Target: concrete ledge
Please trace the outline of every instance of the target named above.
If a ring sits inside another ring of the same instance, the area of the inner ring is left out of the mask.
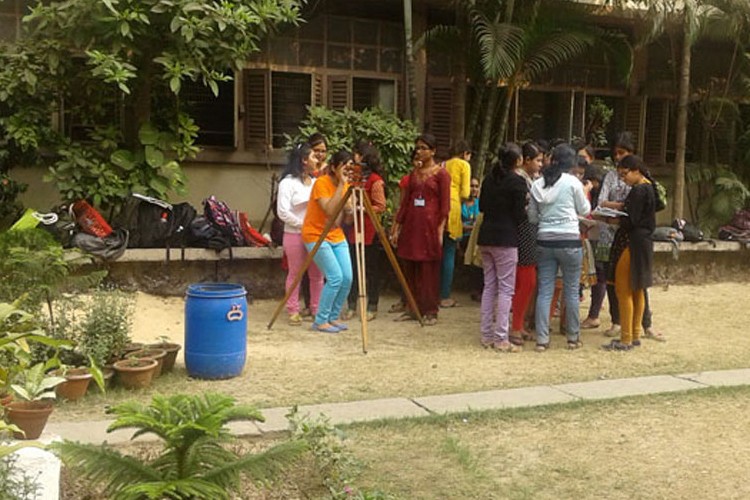
[[[689,374],[684,374],[676,375],[676,377],[707,385],[719,387],[750,385],[750,369],[737,369],[735,370],[715,371],[701,372]]]
[[[218,252],[210,249],[198,248],[184,248],[184,261],[212,261],[234,259],[244,260],[255,259],[281,259],[283,252],[282,247],[234,247],[230,255],[229,249]],[[114,262],[165,262],[168,256],[170,261],[183,261],[183,249],[166,249],[162,248],[146,249],[137,249],[127,249],[124,254]]]
[[[415,403],[435,413],[451,413],[471,411],[540,406],[542,405],[571,402],[577,398],[549,386],[535,386],[522,388],[447,395],[422,397],[413,399]]]
[[[577,383],[557,385],[553,387],[573,396],[586,400],[611,399],[632,396],[674,392],[703,388],[707,385],[672,376],[665,375],[623,379],[605,380]]]
[[[713,241],[691,242],[682,242],[678,244],[679,252],[729,252],[742,251],[748,249],[748,244],[733,241],[711,240]],[[658,241],[654,243],[654,252],[672,252],[674,247],[672,243],[666,242]]]

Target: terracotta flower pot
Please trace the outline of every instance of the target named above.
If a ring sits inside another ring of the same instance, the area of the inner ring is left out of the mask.
[[[145,344],[138,342],[131,342],[124,346],[121,351],[120,356],[121,359],[125,359],[128,354],[136,351],[141,350],[145,347]]]
[[[158,365],[157,361],[153,359],[148,359],[128,358],[130,359],[120,360],[114,364],[114,368],[118,375],[119,382],[125,389],[139,389],[147,387],[151,384],[156,369]]]
[[[173,369],[176,359],[178,353],[181,348],[180,344],[164,342],[160,343],[152,344],[145,346],[149,348],[161,349],[166,351],[166,355],[163,361],[162,366],[162,373],[171,372]]]
[[[4,407],[8,405],[13,399],[13,398],[12,394],[2,394],[4,395],[0,395],[0,406]]]
[[[8,404],[5,409],[8,422],[19,427],[24,433],[13,432],[13,436],[17,439],[38,439],[45,427],[48,419],[54,408],[53,401],[13,401]]]
[[[154,373],[154,377],[160,376],[162,372],[163,362],[168,352],[162,349],[150,348],[145,348],[140,350],[129,353],[126,357],[126,359],[152,359],[157,361],[158,365]]]
[[[61,373],[55,373],[58,375],[64,376],[66,381],[60,384],[55,388],[57,396],[65,399],[69,401],[75,401],[81,398],[85,395],[88,388],[93,377],[87,368],[74,368],[66,371],[64,375]]]

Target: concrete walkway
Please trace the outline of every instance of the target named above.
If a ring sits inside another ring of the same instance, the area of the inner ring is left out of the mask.
[[[345,424],[384,419],[393,419],[485,410],[531,407],[585,400],[600,400],[701,389],[715,387],[750,385],[750,369],[731,370],[641,377],[544,386],[535,386],[501,390],[411,398],[396,398],[300,406],[299,412],[310,416],[327,415],[333,424]],[[110,433],[105,432],[112,420],[49,423],[41,439],[46,441],[60,437],[71,440],[89,443],[123,443],[129,441],[134,430],[120,430]],[[259,436],[287,431],[288,423],[285,417],[290,407],[263,409],[265,423],[237,422],[230,424],[231,431],[237,435]],[[154,440],[154,436],[141,436],[138,441]]]

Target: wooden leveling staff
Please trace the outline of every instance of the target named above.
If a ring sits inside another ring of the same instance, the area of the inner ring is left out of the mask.
[[[308,254],[292,285],[287,291],[284,297],[277,307],[266,328],[271,329],[274,323],[293,291],[300,283],[304,274],[313,260],[316,253],[351,196],[354,195],[354,206],[355,255],[357,264],[359,313],[362,330],[362,339],[363,353],[367,353],[368,334],[367,329],[367,306],[364,240],[364,217],[365,213],[369,216],[374,225],[379,238],[385,250],[391,265],[405,294],[411,308],[415,313],[421,326],[423,326],[423,319],[410,289],[402,272],[384,229],[362,187],[358,185],[351,184],[335,209],[333,216],[329,218],[321,235],[312,249]]]

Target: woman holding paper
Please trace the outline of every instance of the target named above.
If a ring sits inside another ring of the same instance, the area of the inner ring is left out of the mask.
[[[652,285],[653,247],[651,236],[655,227],[655,193],[643,160],[633,154],[621,159],[620,167],[623,181],[631,187],[623,207],[627,215],[620,218],[620,227],[617,231],[612,248],[610,263],[615,266],[615,289],[620,310],[621,330],[620,338],[602,346],[606,350],[627,351],[640,344],[640,338],[643,332],[642,321],[645,308],[645,290]]]

